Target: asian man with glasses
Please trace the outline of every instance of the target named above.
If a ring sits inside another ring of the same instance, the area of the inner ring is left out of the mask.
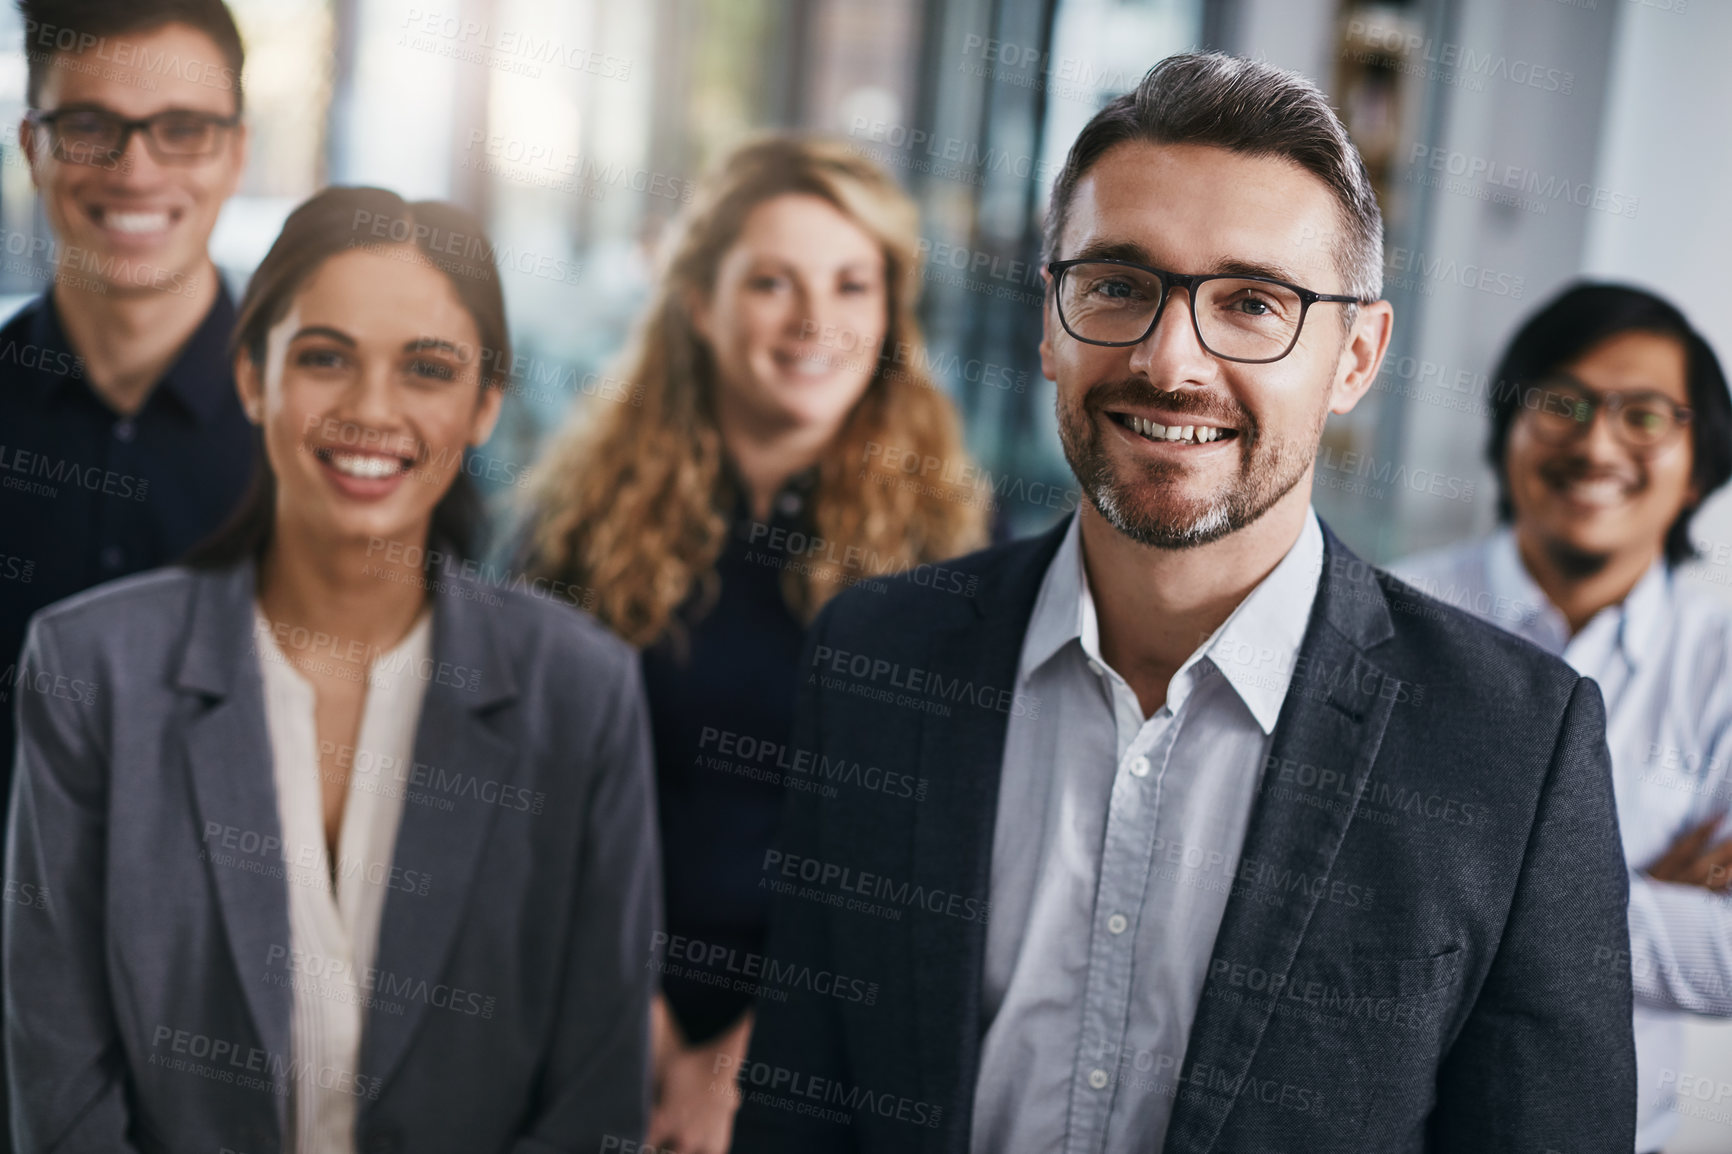
[[[1214,53],[1166,59],[1086,125],[1055,182],[1048,216],[1042,366],[1054,384],[1060,442],[1088,501],[1050,533],[948,563],[965,575],[969,597],[908,580],[834,599],[809,633],[794,748],[843,763],[894,768],[927,783],[919,796],[793,794],[762,880],[777,896],[766,955],[779,966],[878,983],[870,1004],[814,996],[762,1003],[750,1051],[738,1069],[738,1152],[1293,1151],[1321,1154],[1511,1150],[1628,1153],[1636,1116],[1624,880],[1599,691],[1563,663],[1360,562],[1310,509],[1313,462],[1327,415],[1350,411],[1374,381],[1394,323],[1381,291],[1381,216],[1361,159],[1321,92],[1299,75]]]
[[[1685,1023],[1691,1015],[1732,1018],[1732,829],[1721,828],[1732,801],[1732,617],[1719,600],[1680,583],[1676,569],[1698,554],[1688,531],[1695,510],[1732,476],[1732,396],[1713,350],[1676,307],[1646,291],[1614,284],[1580,284],[1566,290],[1523,323],[1495,371],[1489,459],[1499,480],[1502,528],[1488,538],[1404,561],[1394,571],[1430,594],[1463,606],[1563,659],[1598,684],[1605,699],[1621,841],[1629,869],[1629,946],[1640,1093],[1635,1151],[1658,1151],[1677,1130],[1679,1081],[1692,1074],[1685,1056]]]

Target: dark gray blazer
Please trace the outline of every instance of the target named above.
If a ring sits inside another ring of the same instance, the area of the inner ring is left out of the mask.
[[[608,1137],[637,1140],[646,1121],[649,975],[645,963],[660,900],[648,732],[635,653],[571,607],[448,577],[433,596],[432,655],[373,975],[352,983],[368,1003],[358,1071],[310,1071],[292,1066],[290,933],[272,760],[253,634],[254,566],[226,570],[164,569],[100,587],[41,611],[30,626],[19,689],[19,746],[6,855],[4,922],[6,1046],[19,1151],[266,1153],[282,1150],[291,1085],[313,1077],[358,1095],[357,1148],[365,1154],[596,1151]]]
[[[1327,532],[1324,568],[1292,683],[1277,725],[1177,1086],[1165,1150],[1173,1154],[1216,1152],[1630,1154],[1636,1094],[1626,942],[1626,889],[1598,688],[1543,652],[1371,569]],[[862,789],[844,768],[830,797],[815,789],[791,792],[783,834],[764,874],[777,895],[767,956],[783,973],[838,972],[878,988],[872,1001],[810,995],[760,1000],[734,1151],[965,1154],[982,1039],[981,987],[989,881],[999,775],[1009,711],[1040,707],[1014,695],[1018,658],[1039,585],[1066,526],[1045,535],[983,552],[919,576],[842,594],[821,614],[809,639],[794,750],[818,767],[874,766],[921,783],[915,790]],[[1070,1067],[1077,1055],[1050,1051],[1042,1059]]]

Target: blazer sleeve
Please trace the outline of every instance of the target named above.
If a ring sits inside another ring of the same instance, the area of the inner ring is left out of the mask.
[[[51,682],[96,681],[68,664],[49,625],[39,619],[30,626],[14,685],[17,695],[16,759],[6,838],[5,882],[11,899],[3,903],[4,1034],[14,1147],[23,1154],[70,1150],[130,1152],[126,1057],[113,1016],[105,955],[105,868],[109,755],[96,724],[94,699],[82,693],[60,696],[34,688],[37,672]]]
[[[647,1129],[649,1102],[649,1008],[654,977],[648,965],[649,947],[660,918],[659,848],[654,809],[651,740],[640,668],[634,653],[616,678],[622,689],[600,712],[603,729],[597,749],[597,781],[584,812],[584,842],[561,1006],[539,1085],[538,1107],[511,1149],[512,1154],[551,1154],[556,1151],[634,1149]]]
[[[733,1154],[847,1154],[856,1148],[848,1128],[778,1107],[773,1087],[797,1077],[812,1083],[821,1078],[846,1085],[851,1080],[836,999],[792,997],[787,1001],[765,1000],[759,1004],[744,1069],[737,1072],[744,1101],[735,1119]],[[837,970],[823,905],[779,893],[773,901],[766,954],[783,966],[809,967],[812,973]],[[821,859],[823,804],[816,791],[787,790],[777,843],[784,852]],[[821,688],[803,677],[797,700],[793,749],[823,752],[826,739],[820,708]],[[799,670],[811,670],[814,647],[823,644],[834,601],[821,612],[808,634]],[[755,1086],[772,1087],[769,1093],[754,1092]]]
[[[1508,919],[1484,985],[1440,1071],[1437,1104],[1431,1119],[1429,1149],[1444,1154],[1475,1154],[1488,1150],[1620,1154],[1634,1150],[1637,1095],[1627,928],[1628,878],[1618,831],[1601,694],[1592,680],[1577,680],[1538,801]]]

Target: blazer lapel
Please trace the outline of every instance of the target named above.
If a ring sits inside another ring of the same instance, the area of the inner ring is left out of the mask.
[[[479,795],[510,782],[517,771],[516,744],[491,726],[486,715],[517,696],[510,663],[483,602],[466,598],[458,580],[445,580],[434,608],[431,678],[423,701],[414,747],[415,770],[445,783],[451,806],[404,804],[392,864],[407,885],[427,879],[426,894],[395,887],[386,895],[375,963],[381,1000],[401,1002],[401,1015],[370,1007],[363,1031],[361,1068],[371,1077],[387,1081],[405,1054],[429,1003],[426,992],[446,980],[445,965],[466,908],[496,808]]]
[[[290,1058],[291,989],[261,980],[271,947],[287,948],[291,936],[281,859],[282,836],[254,634],[255,567],[250,560],[230,569],[203,574],[196,586],[187,641],[176,677],[176,686],[198,697],[184,732],[185,751],[200,827],[207,834],[202,848],[239,985],[260,1044],[272,1057],[278,1091],[275,1097],[279,1127],[285,1122],[286,1069]],[[239,861],[256,862],[264,869],[240,868]],[[222,848],[231,835],[238,852]],[[232,851],[236,861],[218,861]]]
[[[1382,669],[1364,654],[1394,633],[1387,604],[1371,570],[1325,528],[1325,559],[1317,597],[1290,687],[1273,736],[1270,756],[1318,764],[1340,764],[1345,759],[1352,802],[1340,811],[1277,800],[1258,790],[1240,860],[1258,862],[1258,879],[1328,876],[1380,745],[1393,704]],[[1238,886],[1227,903],[1212,959],[1258,959],[1258,965],[1284,982],[1320,896],[1320,885],[1283,886],[1272,880],[1246,883],[1245,889],[1281,888],[1285,900],[1271,905],[1250,898]],[[1227,1084],[1238,1085],[1248,1072],[1273,1010],[1273,1000],[1234,1002],[1215,986],[1212,966],[1185,1051],[1185,1066],[1206,1065],[1220,1070]],[[1208,1154],[1233,1103],[1226,1095],[1181,1095],[1174,1104],[1164,1149],[1170,1154]]]
[[[953,706],[950,717],[923,716],[920,737],[919,774],[931,783],[927,799],[916,808],[913,883],[983,900],[988,899],[998,791],[1009,712],[962,702]],[[952,1104],[942,1129],[928,1133],[926,1148],[937,1152],[965,1149],[980,1049],[980,990],[986,943],[986,919],[971,922],[917,914],[912,923],[912,971],[923,1095],[928,1102]],[[934,634],[927,666],[935,677],[968,685],[975,700],[995,702],[1001,690],[1013,695],[1023,639],[1042,580],[1069,521],[1007,556],[1001,569],[986,574],[974,599],[972,619]]]

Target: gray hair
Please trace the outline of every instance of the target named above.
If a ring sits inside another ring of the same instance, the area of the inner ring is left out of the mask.
[[[1383,237],[1381,213],[1364,162],[1343,125],[1317,86],[1300,74],[1221,53],[1187,53],[1169,57],[1151,68],[1135,90],[1113,100],[1092,118],[1077,137],[1054,184],[1045,224],[1042,262],[1054,261],[1077,183],[1108,149],[1125,141],[1209,145],[1244,154],[1289,159],[1321,179],[1336,198],[1347,241],[1335,260],[1347,292],[1369,302],[1382,296]]]

